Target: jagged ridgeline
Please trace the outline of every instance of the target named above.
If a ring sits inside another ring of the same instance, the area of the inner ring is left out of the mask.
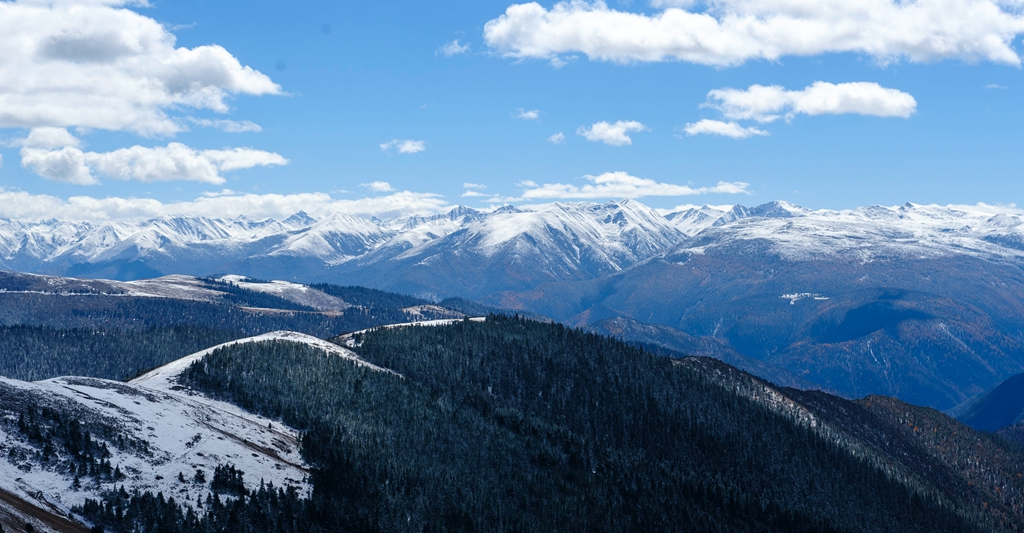
[[[302,531],[757,531],[855,532],[1020,531],[1020,487],[1009,480],[1022,461],[1021,454],[962,426],[966,440],[984,439],[1010,466],[988,469],[987,456],[980,457],[986,489],[972,488],[960,472],[917,444],[913,427],[906,436],[900,402],[870,407],[824,395],[808,395],[804,411],[776,389],[726,365],[705,359],[670,360],[604,337],[512,317],[490,316],[485,323],[462,321],[449,326],[381,329],[341,339],[370,364],[359,364],[297,343],[277,342],[241,345],[217,350],[184,372],[181,383],[304,430],[303,455],[315,468],[313,498],[288,521]],[[897,458],[910,455],[918,462],[908,465]],[[949,428],[931,424],[939,436]]]
[[[180,297],[142,297],[120,292],[108,282],[35,277],[4,272],[0,277],[0,376],[27,381],[34,381],[63,376],[82,376],[121,380],[209,347],[233,340],[279,330],[295,331],[321,337],[386,324],[431,317],[429,309],[412,316],[402,309],[428,304],[416,298],[356,287],[317,286],[325,292],[351,306],[325,312],[276,296],[212,279],[190,279],[186,288],[203,291],[201,300],[190,294]],[[58,291],[49,283],[55,280],[64,286]]]

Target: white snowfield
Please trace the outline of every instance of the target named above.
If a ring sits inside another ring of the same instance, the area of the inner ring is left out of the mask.
[[[756,206],[689,206],[673,210],[656,210],[634,200],[604,203],[560,203],[502,208],[487,212],[461,207],[445,214],[378,220],[335,214],[318,219],[302,212],[283,221],[189,217],[168,217],[135,223],[115,222],[96,224],[73,222],[0,220],[0,264],[23,271],[54,270],[55,266],[139,260],[173,271],[212,272],[234,262],[268,260],[332,266],[347,264],[368,266],[385,261],[411,260],[429,264],[443,253],[476,254],[488,258],[503,254],[525,261],[542,261],[553,272],[578,270],[582,264],[605,272],[621,270],[647,258],[679,248],[697,253],[739,241],[760,240],[768,243],[783,257],[800,260],[841,256],[865,261],[896,255],[906,258],[963,254],[996,259],[1024,257],[1024,211],[1013,206],[972,205],[932,205],[872,206],[849,210],[811,210],[782,201]],[[252,289],[284,293],[299,289],[281,284]],[[162,294],[159,287],[137,285],[131,289],[145,294]],[[309,304],[327,309],[334,304]],[[288,267],[275,267],[277,272],[288,272]]]
[[[282,488],[294,487],[303,495],[309,495],[308,467],[301,458],[298,432],[280,422],[255,415],[229,403],[214,400],[180,386],[175,379],[192,364],[221,347],[249,343],[277,341],[305,344],[372,370],[400,375],[362,360],[351,351],[321,339],[298,333],[282,331],[239,340],[205,350],[160,367],[128,383],[89,378],[67,377],[32,383],[0,378],[0,416],[7,419],[0,427],[0,488],[52,514],[71,518],[70,508],[107,490],[124,486],[127,491],[152,491],[194,506],[207,497],[215,466],[231,464],[243,472],[247,488],[255,489],[263,482]],[[112,454],[109,462],[126,476],[115,483],[99,483],[84,477],[76,488],[73,477],[33,463],[34,450],[17,431],[15,424],[25,405],[61,407],[60,411],[73,413],[82,423],[99,422],[148,444],[148,450],[119,448],[112,442],[106,442]],[[206,484],[193,482],[197,470],[205,472]]]

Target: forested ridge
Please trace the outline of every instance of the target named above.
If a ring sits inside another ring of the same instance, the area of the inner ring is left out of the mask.
[[[294,343],[275,342],[219,349],[183,374],[185,384],[304,430],[303,454],[315,468],[313,497],[296,518],[310,531],[903,531],[985,531],[992,530],[917,488],[898,483],[838,446],[760,404],[737,395],[695,369],[604,337],[516,318],[491,316],[487,323],[460,322],[448,327],[379,329],[359,336],[356,351],[367,360],[401,375],[378,372]]]
[[[264,294],[212,279],[203,279],[207,287],[223,292],[222,300],[208,301],[168,298],[134,297],[81,290],[74,293],[0,292],[0,376],[27,381],[33,381],[62,376],[82,376],[122,380],[212,346],[233,340],[279,330],[295,331],[321,337],[387,324],[410,321],[410,315],[402,311],[402,307],[427,303],[414,298],[364,288],[321,285],[317,287],[356,306],[340,312],[323,313],[270,294]],[[21,278],[3,279],[3,287],[13,291],[23,289]]]

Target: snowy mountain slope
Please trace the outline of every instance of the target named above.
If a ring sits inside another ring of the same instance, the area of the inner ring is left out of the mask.
[[[1018,260],[1024,256],[1024,212],[1017,209],[992,206],[926,206],[911,204],[895,207],[874,206],[842,211],[817,210],[811,211],[779,202],[750,210],[738,206],[695,236],[694,242],[684,244],[681,249],[701,253],[710,248],[721,248],[752,241],[766,242],[772,251],[789,260],[811,260],[841,257],[863,261],[895,257],[910,258],[928,258],[959,255],[968,255],[991,260]]]
[[[280,424],[245,412],[228,404],[178,392],[162,391],[145,387],[89,378],[59,378],[42,382],[28,383],[0,378],[0,409],[3,419],[0,429],[5,460],[0,461],[0,488],[46,510],[68,516],[72,506],[83,504],[86,498],[96,498],[99,492],[123,485],[128,490],[160,492],[175,499],[195,502],[209,493],[209,485],[194,482],[196,470],[203,471],[208,479],[217,465],[232,464],[244,472],[248,489],[258,487],[261,480],[283,487],[293,486],[304,492],[308,491],[307,468],[300,457],[297,432]],[[17,430],[19,415],[44,408],[71,417],[110,451],[109,463],[122,474],[122,478],[80,475],[77,485],[69,458],[56,454],[46,461],[44,448]],[[179,473],[186,477],[184,483],[178,478]]]
[[[375,254],[346,263],[323,275],[330,279],[347,279],[354,283],[428,297],[455,295],[472,298],[508,290],[520,290],[548,282],[564,280],[586,280],[623,270],[684,240],[685,236],[655,211],[634,200],[599,205],[585,203],[544,205],[520,208],[506,207],[469,222],[465,227],[444,237],[412,247],[390,258]]]
[[[176,380],[182,371],[220,347],[239,344],[281,341],[310,346],[373,370],[401,376],[366,362],[348,350],[326,341],[294,332],[276,332],[216,346],[165,365],[127,383],[88,378],[67,377],[32,383],[0,378],[0,449],[5,459],[0,461],[0,491],[10,496],[10,500],[30,503],[42,514],[73,519],[70,509],[105,490],[123,487],[128,491],[161,493],[194,506],[211,492],[210,480],[216,467],[230,464],[245,473],[244,479],[250,491],[264,482],[280,487],[295,487],[302,496],[309,494],[308,468],[301,457],[298,432],[280,423],[252,414],[229,403],[214,400],[183,387]],[[34,424],[41,419],[45,434],[57,434],[73,420],[96,441],[96,445],[110,452],[105,460],[119,474],[85,474],[70,455],[46,450],[41,440],[32,437]],[[205,473],[206,482],[196,481],[197,471]],[[4,509],[4,498],[0,496],[0,515]]]

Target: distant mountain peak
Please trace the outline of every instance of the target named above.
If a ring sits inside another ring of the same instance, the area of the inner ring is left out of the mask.
[[[300,211],[292,215],[284,220],[283,223],[296,226],[308,226],[314,224],[317,220],[304,211]]]

